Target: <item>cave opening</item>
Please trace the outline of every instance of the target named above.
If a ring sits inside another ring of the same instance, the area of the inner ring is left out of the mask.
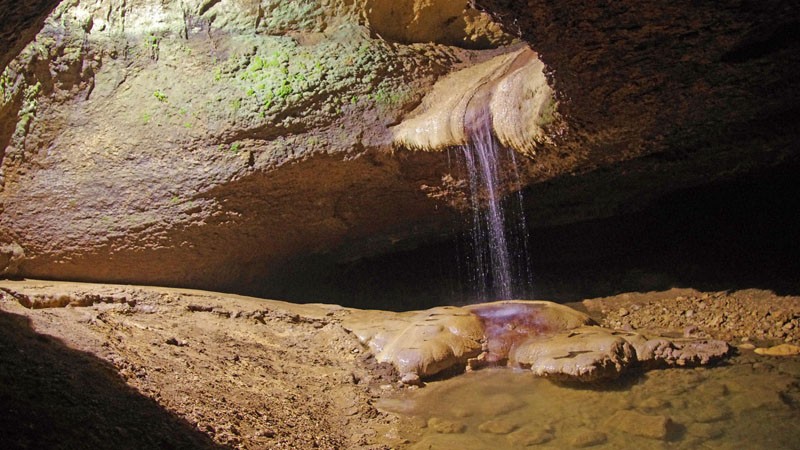
[[[570,302],[628,292],[645,292],[687,287],[708,291],[756,288],[770,290],[780,295],[797,295],[800,291],[800,242],[796,231],[800,228],[800,181],[797,177],[800,164],[790,163],[716,182],[674,192],[652,202],[646,207],[604,218],[547,227],[536,226],[534,217],[528,217],[528,256],[533,286],[515,286],[515,293],[520,297]],[[455,226],[450,238],[409,249],[345,262],[337,262],[324,258],[310,258],[293,265],[293,270],[264,284],[259,294],[299,302],[324,300],[348,306],[400,310],[422,309],[440,305],[459,305],[485,301],[473,283],[474,274],[461,261],[473,238]],[[505,199],[505,208],[511,208],[515,200],[513,194]]]

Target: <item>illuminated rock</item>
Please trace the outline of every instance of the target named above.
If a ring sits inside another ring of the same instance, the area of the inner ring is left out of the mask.
[[[692,366],[710,364],[726,356],[731,349],[724,341],[652,338],[639,334],[595,326],[588,316],[563,305],[542,301],[525,301],[515,300],[456,307],[439,307],[428,310],[402,313],[389,313],[377,311],[354,311],[345,324],[373,353],[377,362],[393,364],[402,379],[419,381],[414,375],[425,378],[448,369],[459,370],[505,365],[530,369],[535,375],[562,380],[589,382],[614,379],[631,368],[649,369],[672,366]]]

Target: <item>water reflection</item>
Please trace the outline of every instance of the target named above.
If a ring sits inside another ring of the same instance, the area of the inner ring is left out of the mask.
[[[710,368],[658,370],[621,380],[617,384],[603,387],[579,388],[559,385],[520,370],[488,369],[429,384],[423,389],[407,392],[383,402],[381,407],[404,416],[401,434],[408,442],[406,449],[495,449],[533,448],[674,449],[716,448],[725,449],[797,449],[800,432],[800,358],[779,359],[763,357],[748,352],[734,358],[725,366]]]

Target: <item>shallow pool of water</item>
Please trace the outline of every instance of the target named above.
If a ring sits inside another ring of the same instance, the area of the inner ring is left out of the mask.
[[[532,448],[673,449],[800,449],[800,358],[763,357],[747,351],[722,366],[708,368],[655,370],[627,377],[610,385],[587,387],[570,387],[532,376],[529,372],[509,369],[490,369],[464,374],[447,380],[429,383],[425,388],[401,393],[380,403],[379,408],[399,414],[403,418],[400,434],[409,449],[494,449]]]

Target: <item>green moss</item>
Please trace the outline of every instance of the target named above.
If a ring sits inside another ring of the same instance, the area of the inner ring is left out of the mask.
[[[153,95],[159,102],[166,103],[168,102],[168,98],[166,94],[159,90],[153,91]]]
[[[284,98],[291,94],[294,91],[292,87],[291,80],[285,79],[281,85],[274,91],[277,96],[281,98]]]
[[[25,90],[25,101],[35,101],[35,99],[41,91],[41,84],[42,83],[38,82],[34,85],[28,86]]]
[[[10,70],[7,66],[1,75],[0,73],[0,105],[3,105],[7,103],[13,98],[15,90],[14,87],[14,80],[10,74]]]
[[[406,102],[410,96],[410,92],[406,89],[389,86],[381,86],[369,95],[369,98],[374,101],[377,106],[385,108],[399,106]]]
[[[37,105],[37,97],[41,90],[41,83],[37,82],[36,84],[28,86],[25,88],[23,96],[23,104],[18,113],[18,120],[15,127],[14,136],[17,139],[22,139],[26,136],[30,129],[31,124],[35,117]]]
[[[241,150],[243,146],[241,143],[237,142],[232,142],[232,143],[227,146],[227,147],[223,144],[219,144],[218,148],[220,152],[221,151],[226,151],[231,153],[238,154]]]
[[[540,127],[546,127],[551,125],[555,122],[557,114],[558,102],[551,97],[543,107],[539,118],[537,122]]]
[[[353,27],[337,33],[334,37],[313,45],[301,45],[288,36],[252,36],[245,39],[241,52],[232,54],[214,70],[213,77],[220,85],[215,89],[226,97],[226,103],[238,97],[240,102],[232,104],[236,117],[259,121],[263,118],[275,121],[276,126],[290,115],[332,116],[343,113],[350,105],[373,105],[387,109],[406,103],[410,98],[410,91],[405,80],[387,74],[391,56],[397,49],[372,41],[362,28]],[[388,77],[393,82],[385,83],[378,81]]]
[[[157,48],[159,44],[160,40],[161,39],[157,36],[150,34],[148,34],[144,39],[144,46],[150,48]]]

